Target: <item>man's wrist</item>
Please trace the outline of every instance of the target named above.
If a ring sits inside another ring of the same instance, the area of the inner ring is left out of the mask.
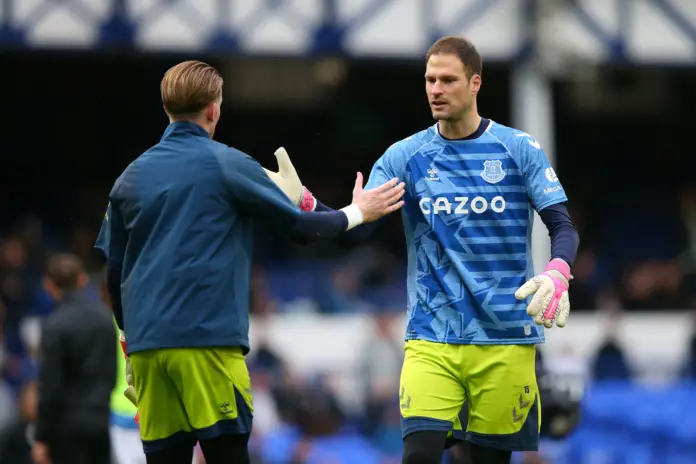
[[[357,226],[361,225],[364,221],[363,213],[357,205],[352,204],[346,207],[345,207],[340,210],[345,214],[348,220],[348,225],[346,229],[347,231]]]
[[[550,260],[545,269],[545,271],[549,271],[553,270],[559,272],[566,280],[570,280],[571,276],[570,271],[570,266],[564,259],[560,258],[554,258]]]
[[[300,209],[304,211],[314,211],[317,206],[317,200],[309,190],[305,187],[303,187],[303,192],[299,204]]]

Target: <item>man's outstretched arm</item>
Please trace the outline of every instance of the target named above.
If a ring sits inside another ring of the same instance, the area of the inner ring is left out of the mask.
[[[302,211],[335,214],[336,210],[324,204],[314,197],[310,191],[303,185],[285,149],[281,147],[275,153],[278,160],[279,172],[265,171],[271,179]],[[398,144],[394,144],[376,161],[372,169],[366,186],[368,190],[377,188],[396,179],[401,179],[403,175],[404,160],[407,159]],[[335,237],[345,245],[353,245],[363,242],[377,227],[377,222],[367,222],[340,231],[337,235],[318,235],[301,232],[292,234],[293,240],[299,243],[306,244],[312,242],[321,237]],[[327,221],[333,216],[325,215]],[[337,215],[335,221],[340,221]],[[336,230],[337,226],[331,229]]]
[[[338,240],[345,245],[353,245],[364,242],[376,229],[380,221],[374,221],[376,222],[364,223],[350,230],[345,231],[338,236]],[[322,202],[315,198],[316,205],[314,211],[321,212],[328,212],[335,211],[334,209],[322,203]]]
[[[218,157],[222,172],[233,201],[240,209],[261,220],[275,230],[287,232],[297,240],[308,242],[321,238],[335,237],[364,223],[375,221],[385,215],[397,210],[403,206],[404,184],[393,178],[376,188],[368,190],[363,189],[363,176],[358,172],[353,193],[353,203],[337,211],[302,211],[269,175],[267,171],[253,158],[241,152],[232,150]]]

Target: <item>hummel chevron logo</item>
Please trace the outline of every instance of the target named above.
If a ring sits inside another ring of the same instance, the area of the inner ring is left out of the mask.
[[[519,396],[519,408],[522,409],[520,410],[525,409],[530,406],[531,402],[530,400],[524,401],[523,396],[521,393]]]
[[[513,407],[512,412],[512,418],[513,422],[517,422],[523,419],[524,417],[523,411],[530,406],[531,402],[530,400],[524,401],[522,394],[519,395],[518,407],[517,407]],[[519,407],[520,414],[518,414],[518,408]]]
[[[399,397],[400,401],[400,405],[401,409],[410,409],[411,399],[410,395],[407,395],[403,386],[401,390]]]

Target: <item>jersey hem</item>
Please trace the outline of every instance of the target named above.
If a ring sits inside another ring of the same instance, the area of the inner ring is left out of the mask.
[[[160,349],[179,348],[234,347],[241,347],[244,354],[248,353],[250,349],[248,340],[238,339],[212,340],[207,339],[198,341],[188,342],[144,343],[132,343],[129,341],[127,345],[129,355],[136,352],[154,350]]]
[[[545,339],[543,337],[539,337],[520,339],[507,339],[485,340],[466,341],[462,340],[453,341],[447,340],[443,341],[434,338],[421,335],[415,335],[411,336],[407,335],[404,341],[413,340],[419,340],[437,343],[460,345],[520,345],[541,344],[545,343]]]

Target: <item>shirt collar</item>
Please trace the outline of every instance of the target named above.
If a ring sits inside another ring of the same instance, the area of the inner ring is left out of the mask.
[[[448,142],[465,141],[474,140],[480,138],[486,131],[492,123],[492,121],[486,118],[481,118],[480,124],[475,132],[466,137],[457,139],[450,139],[443,136],[442,135],[439,130],[439,125],[437,122],[434,126],[437,136],[442,140]]]
[[[164,139],[173,135],[177,134],[199,136],[209,138],[209,134],[199,125],[195,123],[187,121],[175,121],[177,122],[170,123],[163,134],[162,139]]]

